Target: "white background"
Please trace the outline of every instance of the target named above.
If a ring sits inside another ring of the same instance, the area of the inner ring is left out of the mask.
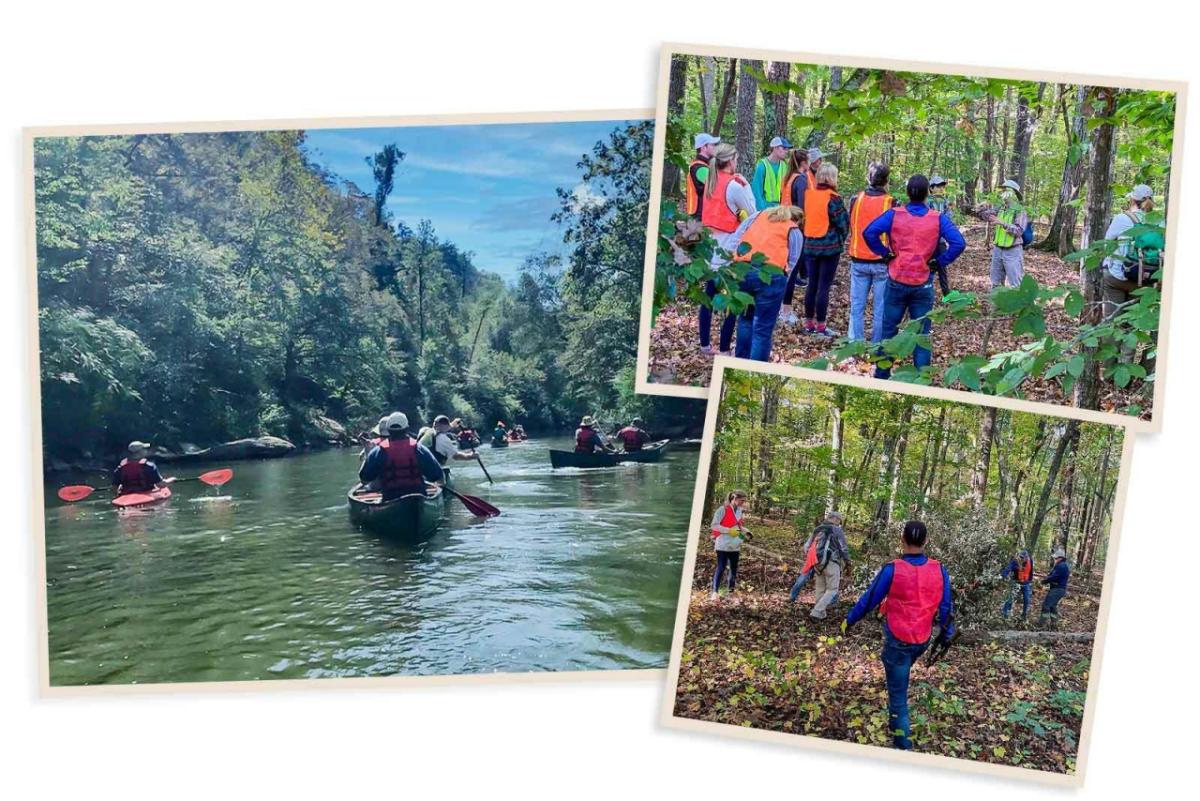
[[[164,695],[82,700],[42,700],[37,697],[29,492],[29,376],[20,125],[651,107],[661,41],[681,41],[1188,80],[1196,78],[1194,24],[1156,4],[1093,2],[1070,9],[1051,3],[797,3],[793,4],[601,2],[589,4],[291,2],[269,10],[251,2],[159,3],[30,3],[7,7],[2,38],[4,142],[1,238],[7,257],[0,313],[4,419],[10,423],[3,484],[10,500],[0,559],[0,704],[0,787],[23,797],[125,798],[458,796],[519,797],[751,798],[858,797],[884,792],[902,798],[994,798],[1060,792],[962,774],[667,731],[657,725],[661,692],[658,680],[408,689]],[[1185,159],[1175,299],[1165,434],[1139,437],[1112,610],[1086,789],[1087,797],[1174,798],[1189,794],[1196,765],[1197,681],[1195,635],[1197,454],[1195,217],[1196,141]],[[1200,138],[1194,98],[1187,136]]]

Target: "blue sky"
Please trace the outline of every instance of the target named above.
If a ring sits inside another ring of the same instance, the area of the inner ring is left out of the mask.
[[[476,267],[513,279],[527,256],[540,251],[563,253],[561,228],[548,218],[559,208],[555,188],[562,187],[574,191],[582,179],[576,164],[581,156],[623,123],[617,121],[537,123],[308,130],[306,148],[311,158],[370,194],[375,183],[366,159],[391,142],[406,154],[398,169],[388,207],[393,217],[415,228],[421,219],[430,219],[440,239],[453,241],[461,250],[473,251]]]

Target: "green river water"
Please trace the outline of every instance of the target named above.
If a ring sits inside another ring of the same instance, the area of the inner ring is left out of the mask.
[[[53,495],[66,479],[47,484],[46,549],[50,675],[52,685],[109,684],[645,668],[664,667],[669,649],[696,468],[696,452],[669,453],[662,462],[593,470],[551,470],[547,447],[570,448],[571,440],[557,438],[480,451],[496,484],[489,485],[476,464],[461,462],[454,470],[456,489],[485,498],[504,512],[498,519],[476,520],[451,498],[441,532],[418,547],[390,544],[349,524],[344,493],[354,479],[359,460],[354,450],[331,450],[277,460],[229,463],[236,475],[217,498],[201,483],[179,483],[167,505],[119,514],[104,495],[68,506]],[[212,466],[163,466],[164,475],[195,475]]]

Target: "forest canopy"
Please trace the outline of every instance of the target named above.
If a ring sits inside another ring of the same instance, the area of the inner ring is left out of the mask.
[[[530,252],[515,282],[476,267],[475,256],[439,235],[428,221],[395,219],[385,203],[403,179],[395,170],[406,154],[391,144],[369,159],[376,185],[359,187],[317,164],[305,148],[305,131],[38,138],[34,143],[44,448],[48,456],[68,460],[114,453],[135,437],[174,447],[271,433],[304,444],[324,442],[373,424],[380,414],[398,408],[420,422],[442,412],[488,426],[498,419],[518,420],[531,430],[565,429],[585,413],[599,414],[611,425],[636,412],[661,426],[698,419],[698,408],[682,402],[633,396],[633,365],[638,309],[637,265],[644,249],[652,123],[629,121],[578,157],[579,180],[587,186],[587,204],[566,188],[559,189],[555,217],[565,246],[557,252]]]

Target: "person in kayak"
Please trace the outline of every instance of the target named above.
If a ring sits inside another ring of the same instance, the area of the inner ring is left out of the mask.
[[[901,539],[902,557],[884,565],[842,623],[843,633],[877,607],[881,608],[883,619],[883,647],[881,653],[888,699],[889,730],[893,733],[893,747],[903,750],[912,750],[908,700],[909,677],[912,666],[930,645],[935,618],[940,628],[939,639],[948,640],[954,635],[953,609],[949,574],[939,562],[926,556],[927,527],[922,521],[912,520],[905,523]]]
[[[432,426],[422,428],[418,435],[418,442],[432,453],[444,470],[446,480],[449,479],[450,469],[447,465],[453,460],[470,461],[475,461],[475,454],[472,450],[460,451],[456,438],[450,434],[451,424],[447,415],[439,415],[434,418]]]
[[[387,426],[388,438],[372,448],[359,472],[359,478],[365,490],[381,492],[384,500],[425,492],[427,483],[441,484],[444,480],[443,469],[431,451],[410,436],[407,416],[399,411],[389,415]]]
[[[598,451],[611,452],[615,450],[612,445],[606,442],[603,436],[596,428],[596,420],[590,415],[585,415],[575,433],[575,453],[593,453]]]
[[[497,421],[496,426],[492,433],[492,440],[493,444],[498,444],[503,442],[507,442],[507,429],[503,421]]]
[[[150,443],[135,441],[129,444],[127,457],[121,460],[112,473],[112,482],[118,496],[136,493],[145,493],[168,486],[174,479],[164,478],[154,462],[148,459]]]
[[[617,438],[621,440],[626,452],[640,451],[650,440],[649,434],[642,428],[643,424],[643,420],[639,417],[635,417],[628,426],[621,429],[617,434]]]

